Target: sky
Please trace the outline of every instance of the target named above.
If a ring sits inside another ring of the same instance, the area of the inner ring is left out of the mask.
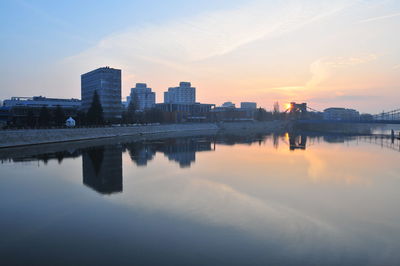
[[[400,36],[400,0],[288,0],[276,1],[242,0],[128,1],[99,1],[0,0],[0,100],[16,96],[37,96],[68,98],[80,98],[80,75],[96,68],[106,66],[122,69],[122,97],[126,97],[135,83],[144,82],[156,92],[157,102],[163,102],[163,92],[183,81],[189,81],[196,89],[197,101],[219,105],[230,100],[238,105],[242,101],[254,101],[270,111],[277,100],[283,106],[290,101],[305,102],[317,111],[330,107],[341,107],[354,108],[361,112],[376,113],[400,108]]]

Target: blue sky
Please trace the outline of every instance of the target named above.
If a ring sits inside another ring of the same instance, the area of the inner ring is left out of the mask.
[[[25,61],[27,57],[36,60],[52,60],[75,54],[88,47],[94,45],[104,37],[110,34],[121,31],[133,25],[142,25],[156,23],[163,23],[178,17],[186,17],[210,10],[217,10],[226,7],[228,3],[232,6],[243,1],[136,1],[126,1],[122,0],[106,1],[58,1],[2,0],[0,3],[1,15],[0,19],[2,36],[2,57],[12,63],[16,60]]]
[[[80,74],[104,65],[123,69],[123,97],[136,82],[145,82],[157,92],[157,102],[162,101],[162,92],[181,81],[191,81],[196,88],[199,101],[220,104],[225,101],[255,101],[270,110],[274,101],[306,101],[317,110],[332,106],[353,107],[365,112],[376,112],[400,107],[397,100],[400,96],[400,38],[397,34],[400,27],[400,2],[393,0],[334,0],[232,1],[52,1],[4,0],[0,2],[1,51],[0,99],[16,96],[80,97]]]

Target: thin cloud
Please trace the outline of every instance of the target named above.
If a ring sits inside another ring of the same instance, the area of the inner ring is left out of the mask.
[[[330,77],[335,69],[349,67],[367,63],[375,60],[380,56],[376,54],[367,54],[365,55],[346,57],[325,58],[321,58],[313,62],[310,66],[310,71],[312,75],[311,79],[309,80],[305,86],[307,88],[315,88],[324,81]]]
[[[362,20],[357,23],[365,23],[375,21],[391,18],[400,16],[400,12],[392,14],[391,14],[375,17]]]
[[[323,1],[319,3],[291,1],[283,1],[279,3],[266,3],[262,1],[255,1],[240,8],[207,13],[194,17],[179,18],[166,24],[156,25],[144,25],[126,30],[107,37],[102,40],[95,46],[73,57],[76,60],[90,58],[94,60],[100,56],[106,56],[110,62],[130,61],[132,65],[137,55],[148,60],[162,62],[171,61],[184,64],[204,60],[211,57],[224,55],[233,51],[246,44],[265,38],[271,38],[294,31],[306,25],[324,18],[350,5],[348,1],[342,1]]]

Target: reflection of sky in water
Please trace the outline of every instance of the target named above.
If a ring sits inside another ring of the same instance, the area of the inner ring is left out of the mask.
[[[60,161],[50,159],[48,163],[27,160],[23,163],[8,163],[1,165],[0,200],[4,215],[1,225],[3,236],[0,247],[4,248],[3,257],[8,259],[17,254],[16,250],[27,250],[26,259],[34,259],[53,251],[52,262],[65,257],[67,253],[96,264],[102,262],[130,262],[177,265],[190,262],[224,264],[292,264],[396,265],[400,260],[400,215],[396,208],[400,198],[398,191],[400,186],[398,142],[387,148],[368,139],[324,137],[308,138],[306,149],[289,150],[290,136],[280,136],[278,146],[271,136],[255,142],[241,140],[236,145],[226,145],[222,140],[187,139],[144,145],[140,144],[116,145],[83,150],[82,156]],[[110,182],[109,175],[123,175],[123,179]]]

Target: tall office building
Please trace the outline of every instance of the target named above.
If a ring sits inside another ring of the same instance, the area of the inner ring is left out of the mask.
[[[121,70],[108,67],[103,67],[97,69],[81,75],[81,92],[82,108],[86,113],[91,105],[93,97],[94,92],[97,91],[103,110],[104,118],[107,120],[111,120],[116,119],[121,117]]]
[[[169,103],[188,104],[194,104],[196,100],[196,92],[195,94],[196,88],[192,87],[190,82],[180,82],[179,87],[173,87],[169,88],[167,92],[164,92],[164,103]]]
[[[136,107],[138,110],[142,110],[149,109],[155,107],[155,93],[150,90],[152,89],[147,87],[147,84],[143,83],[136,83],[136,84],[135,88],[131,88],[130,99],[130,101],[135,101]]]

